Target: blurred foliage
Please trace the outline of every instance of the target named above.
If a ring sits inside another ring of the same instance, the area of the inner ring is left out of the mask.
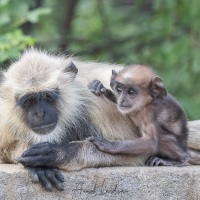
[[[54,52],[63,52],[78,55],[83,59],[87,59],[119,63],[126,65],[139,63],[152,66],[162,78],[169,92],[173,94],[180,102],[186,110],[189,119],[200,119],[200,25],[199,21],[200,15],[200,5],[198,0],[187,1],[189,0],[176,1],[172,0],[61,0],[57,1],[45,0],[26,1],[0,0],[0,52],[1,50],[0,62],[15,58],[19,53],[23,49],[28,45],[36,44],[37,45]],[[25,34],[23,27],[22,25],[27,22],[31,23],[32,28]],[[39,6],[34,6],[34,2],[40,2]]]
[[[38,22],[40,15],[49,14],[50,10],[51,9],[44,8],[40,8],[32,10],[30,10],[31,4],[32,1],[23,0],[19,1],[11,0],[0,0],[0,54],[0,62],[2,63],[10,59],[13,59],[19,56],[19,52],[20,52],[25,49],[25,47],[29,45],[33,45],[35,41],[33,37],[26,35],[22,32],[21,26],[28,21],[32,23],[34,23]]]

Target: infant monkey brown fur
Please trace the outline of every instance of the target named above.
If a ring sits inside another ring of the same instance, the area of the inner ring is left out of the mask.
[[[110,141],[97,137],[90,137],[89,140],[95,144],[99,150],[112,154],[116,154],[120,153],[124,154],[147,155],[151,156],[147,161],[147,165],[154,166],[162,165],[167,166],[182,166],[189,161],[189,157],[187,144],[188,136],[187,120],[184,111],[174,98],[168,94],[160,78],[155,74],[151,68],[141,65],[132,65],[134,66],[126,67],[118,73],[113,70],[110,85],[114,92],[106,88],[97,80],[92,81],[89,85],[90,90],[97,95],[104,94],[109,99],[117,104],[118,109],[120,112],[129,116],[134,124],[136,125],[141,136],[139,139],[122,141]]]

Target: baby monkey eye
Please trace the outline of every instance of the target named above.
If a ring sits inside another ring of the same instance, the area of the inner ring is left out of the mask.
[[[133,95],[137,92],[132,88],[131,87],[128,91],[129,96],[130,95]]]
[[[116,90],[119,94],[120,93],[122,92],[122,88],[120,86],[116,86]]]

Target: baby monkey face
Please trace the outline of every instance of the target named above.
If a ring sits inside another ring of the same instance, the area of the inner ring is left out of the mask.
[[[138,86],[137,86],[130,84],[125,84],[118,82],[117,81],[114,87],[114,91],[117,98],[117,103],[119,111],[125,114],[134,111],[136,111],[141,107],[140,102],[143,101],[144,95],[145,97],[145,92]]]
[[[149,104],[154,100],[158,99],[162,99],[167,96],[167,94],[166,89],[165,89],[161,79],[153,73],[153,72],[150,68],[143,66],[139,66],[135,65],[137,66],[133,66],[125,68],[118,73],[114,70],[112,71],[111,82],[110,80],[110,85],[113,90],[117,100],[118,110],[122,113],[126,114],[132,112],[138,112],[144,107]]]

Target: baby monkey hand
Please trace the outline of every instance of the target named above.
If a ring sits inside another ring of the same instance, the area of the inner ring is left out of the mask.
[[[115,142],[114,141],[110,141],[100,137],[90,136],[92,137],[87,138],[87,140],[93,143],[100,151],[105,152],[110,154],[114,154],[118,153],[117,146]]]
[[[109,89],[105,88],[101,82],[97,80],[94,80],[88,84],[88,87],[92,93],[93,93],[97,96],[100,96],[102,94],[108,99],[113,102],[116,103],[117,101],[116,97],[114,93],[114,92]]]
[[[102,95],[100,94],[105,94],[106,93],[106,89],[101,82],[97,80],[94,80],[88,84],[88,88],[89,88],[91,92],[98,96]]]

